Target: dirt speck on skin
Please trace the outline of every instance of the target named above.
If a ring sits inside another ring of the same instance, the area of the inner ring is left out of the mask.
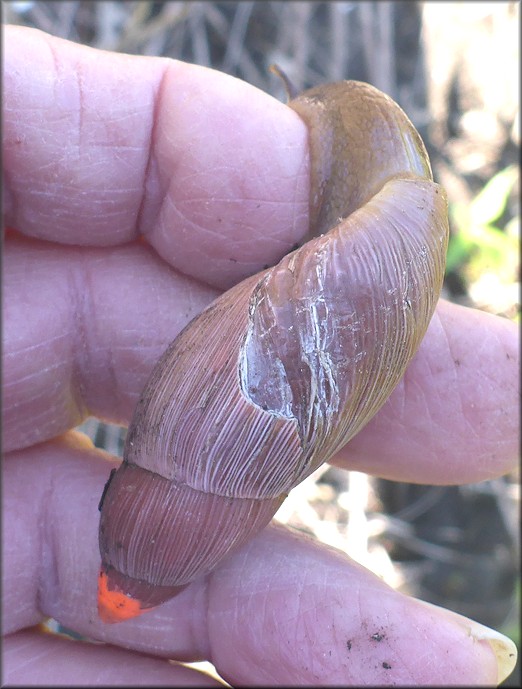
[[[385,638],[385,634],[384,633],[376,632],[370,636],[370,640],[377,641],[375,642],[380,642]]]
[[[391,669],[392,666],[390,664],[385,661],[382,663],[382,667],[385,669]]]

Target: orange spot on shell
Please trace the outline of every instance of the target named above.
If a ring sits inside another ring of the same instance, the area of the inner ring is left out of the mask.
[[[112,589],[107,573],[102,569],[99,574],[98,581],[98,614],[101,620],[106,623],[116,623],[131,619],[153,608],[149,607],[143,607],[140,601],[124,593],[116,587]]]

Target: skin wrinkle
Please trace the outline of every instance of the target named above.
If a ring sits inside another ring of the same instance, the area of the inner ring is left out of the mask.
[[[75,259],[71,262],[67,277],[67,281],[71,294],[71,303],[70,320],[75,325],[71,329],[71,359],[70,388],[74,397],[77,408],[82,416],[87,416],[89,406],[86,399],[86,393],[88,386],[84,373],[91,367],[91,360],[88,334],[89,330],[88,323],[92,324],[97,322],[93,316],[94,311],[93,306],[92,285],[87,267],[81,251],[77,249]]]
[[[14,189],[13,191],[11,177],[8,171],[4,165],[2,165],[2,187],[1,191],[3,206],[3,218],[9,216],[14,217],[15,199]],[[3,226],[5,229],[5,221],[3,221]]]
[[[453,352],[455,345],[452,341],[451,333],[441,324],[441,332],[443,333],[448,357],[453,363],[452,375],[453,385],[448,383],[445,387],[456,389],[458,393],[455,398],[458,403],[459,407],[458,411],[460,412],[467,423],[470,427],[472,425],[470,421],[466,416],[464,410],[465,406],[463,402],[461,389],[458,383],[458,372],[456,364],[453,362],[458,358]],[[447,375],[447,371],[444,371],[445,375]]]
[[[35,378],[39,378],[42,373],[47,373],[54,370],[61,368],[64,364],[64,362],[58,362],[52,365],[47,366],[43,369],[29,373],[21,377],[17,377],[16,380],[2,384],[5,391],[11,387],[16,388],[22,383],[28,381]],[[60,336],[59,338],[52,338],[52,342],[58,339],[63,339],[64,336]],[[31,399],[35,399],[37,396],[32,397],[34,398],[27,398],[28,402]],[[13,354],[18,355],[18,352],[14,352]],[[33,347],[29,347],[28,350],[33,349]]]
[[[355,598],[356,608],[356,612],[358,623],[356,623],[356,627],[359,628],[362,626],[363,616],[361,598],[361,592],[362,588],[358,581],[356,584],[356,593]]]
[[[191,231],[197,230],[207,237],[220,239],[221,235],[219,231],[206,227],[198,222],[193,218],[191,218],[182,212],[181,207],[183,204],[176,205],[172,199],[167,195],[165,203],[170,205],[172,212],[172,217],[176,216],[180,222],[180,224],[185,226],[186,229],[188,225]],[[196,256],[200,254],[196,248],[192,251]],[[166,230],[165,223],[161,223],[164,234]],[[227,246],[227,251],[231,251],[230,250]]]
[[[15,650],[18,651],[22,650],[23,651],[27,649],[32,647],[31,641],[25,637],[20,638],[16,633],[6,635],[6,638],[10,638],[10,639],[14,638]],[[30,662],[30,657],[29,660]]]
[[[484,352],[487,355],[490,348],[489,342],[482,338],[477,344],[476,354],[476,358],[480,360]],[[481,372],[481,376],[495,381],[496,379],[493,371],[482,369]],[[498,337],[494,333],[495,344],[498,349],[503,351],[507,355],[505,346]]]
[[[474,428],[474,424],[472,419],[473,411],[463,400],[463,392],[460,392],[458,396],[460,410],[459,411],[465,423],[465,427],[463,428],[463,432],[470,435],[474,436],[477,440],[480,439],[480,435],[479,431]]]
[[[207,577],[198,591],[191,591],[194,603],[191,607],[193,614],[190,616],[189,623],[188,635],[190,639],[188,643],[189,647],[198,650],[197,654],[192,655],[192,659],[202,660],[206,659],[213,664],[211,640],[209,633],[209,591],[211,584],[210,577]],[[204,611],[203,616],[196,613],[200,610]]]
[[[114,347],[114,351],[123,352],[134,352],[136,349],[136,345],[119,345]],[[140,350],[146,351],[148,349],[153,351],[157,350],[157,345],[150,343],[146,343],[140,342],[139,344]],[[120,331],[122,334],[126,334],[135,333],[141,335],[140,330],[123,329]]]
[[[22,400],[18,401],[11,406],[15,408],[22,407],[31,402],[41,399],[45,399],[48,394],[49,390],[42,390],[38,389],[31,395],[26,397]],[[42,407],[38,409],[38,411],[34,413],[32,418],[33,422],[32,426],[34,430],[34,433],[38,434],[38,419],[43,418],[47,418],[48,409],[42,405]],[[52,391],[58,387],[56,384]],[[39,378],[39,376],[35,376],[35,378]]]
[[[473,420],[473,411],[464,399],[464,395],[466,391],[464,386],[458,385],[460,368],[455,362],[461,358],[458,352],[453,351],[459,343],[453,343],[450,332],[446,329],[442,327],[449,356],[454,363],[453,374],[454,382],[452,388],[458,392],[453,398],[458,402],[458,412],[465,423],[465,427],[462,430],[463,433],[471,435],[478,440],[480,437],[479,429],[475,428],[476,424]],[[483,346],[482,342],[479,343],[479,353]]]
[[[76,92],[78,99],[76,106],[77,114],[77,124],[76,129],[77,133],[76,148],[76,160],[80,160],[82,153],[82,133],[84,126],[84,118],[83,116],[84,104],[82,78],[81,72],[82,68],[81,63],[77,61],[73,75],[76,85]],[[54,74],[53,84],[54,96],[55,101],[59,101],[57,94],[58,89],[62,87],[64,81],[68,85],[72,82],[69,73],[64,80],[60,79],[63,70],[60,66],[61,62],[56,52],[56,44],[48,40],[44,40],[53,60]],[[56,167],[56,163],[61,163],[73,157],[73,153],[68,148],[65,153],[60,158],[49,161],[49,167]],[[62,118],[66,121],[69,119],[71,111],[69,108],[67,112]],[[56,149],[61,152],[61,147],[57,146]]]
[[[206,578],[204,587],[200,595],[205,599],[201,607],[204,611],[204,622],[200,619],[199,629],[196,630],[194,623],[191,627],[194,631],[194,638],[198,638],[197,647],[205,649],[204,656],[206,658],[217,667],[218,663],[219,653],[216,654],[213,643],[213,636],[212,632],[214,617],[212,609],[213,586],[217,574],[213,572]],[[204,645],[200,644],[200,639],[204,639]],[[216,627],[219,631],[219,618]],[[235,596],[236,605],[238,600]]]
[[[258,197],[254,197],[250,198],[246,197],[228,198],[224,196],[220,197],[216,195],[212,195],[212,202],[218,201],[226,203],[228,206],[233,207],[236,205],[240,207],[241,212],[243,212],[242,206],[250,201],[253,206],[257,206],[259,203],[276,207],[276,212],[278,206],[288,206],[289,202],[285,200],[281,200]],[[179,205],[188,205],[193,204],[196,206],[203,204],[208,204],[209,200],[208,196],[197,197],[193,195],[191,195],[180,201]]]
[[[58,449],[59,470],[51,471],[49,485],[42,493],[41,506],[39,510],[42,516],[37,519],[41,543],[40,566],[37,586],[35,587],[36,599],[36,607],[41,613],[43,617],[51,616],[67,595],[67,591],[62,582],[60,563],[63,559],[62,524],[55,514],[56,506],[63,502],[61,497],[68,486],[68,480],[70,476],[73,484],[77,479],[76,465],[68,459],[67,452],[78,453],[94,450],[95,454],[107,459],[110,455],[95,449],[91,441],[85,436],[81,435],[81,441],[78,440],[80,433],[71,443],[70,437]],[[77,598],[81,597],[73,590],[71,596]],[[64,578],[67,581],[67,571],[63,570]],[[73,526],[77,526],[73,520]]]
[[[313,604],[309,608],[303,610],[300,605],[300,613],[302,609],[301,621],[300,625],[306,641],[306,645],[312,649],[309,659],[310,661],[311,670],[317,678],[320,676],[321,669],[323,669],[325,664],[321,660],[320,648],[324,647],[325,638],[321,640],[321,644],[318,649],[315,642],[318,612],[318,608],[317,604]]]
[[[69,160],[72,156],[67,153],[58,153],[56,157],[48,162],[40,164],[37,169],[37,177],[42,176],[42,173],[52,170],[63,163]],[[63,189],[74,188],[74,184],[67,188],[67,183],[57,182],[53,183],[50,179],[46,184],[46,189],[40,190],[37,189],[31,190],[32,195],[37,196],[48,197],[46,196],[52,197],[56,195],[53,189]],[[47,190],[52,189],[51,193]]]
[[[89,148],[90,143],[85,137],[86,127],[96,127],[98,122],[86,122],[85,117],[87,102],[85,95],[85,86],[81,60],[74,61],[74,69],[67,71],[60,69],[59,53],[55,52],[55,44],[46,36],[43,41],[53,57],[55,78],[53,83],[55,90],[55,100],[63,100],[64,94],[69,98],[72,84],[72,78],[76,79],[76,92],[80,101],[75,109],[77,113],[77,125],[73,128],[77,131],[76,144],[76,152],[70,150],[60,157],[63,146],[55,146],[57,154],[50,164],[51,167],[60,166],[60,159],[62,162],[62,166],[71,164],[71,158],[80,159],[85,148]],[[103,206],[105,221],[111,217],[107,207],[107,198],[111,192],[110,187],[102,189],[106,198],[97,201]],[[122,156],[118,156],[117,145],[107,140],[100,144],[110,150],[116,159]],[[116,124],[131,116],[129,115],[112,118],[109,122],[109,126]],[[98,176],[96,168],[84,170],[82,172],[92,178]],[[79,179],[71,184],[71,189],[76,193],[82,193],[78,188]],[[70,108],[64,117],[69,123],[71,119],[72,108]],[[128,150],[141,150],[142,146],[128,146]],[[116,192],[125,196],[126,189],[120,189]],[[127,236],[129,231],[122,227],[122,235]],[[115,217],[121,216],[122,210],[115,211]],[[47,190],[48,194],[50,185],[52,195],[52,182],[50,181]],[[138,198],[141,198],[142,190],[139,190]],[[69,137],[68,141],[70,145],[73,139]],[[73,214],[65,213],[64,218]],[[115,235],[112,242],[118,241]],[[100,142],[94,142],[98,148]],[[96,136],[100,135],[95,128]],[[122,151],[127,147],[122,146]],[[44,195],[39,190],[40,196]],[[65,84],[65,90],[61,85]],[[60,184],[61,189],[65,185]],[[124,213],[129,216],[128,211]]]
[[[59,78],[61,70],[59,66],[61,62],[56,52],[56,44],[52,41],[48,39],[46,34],[43,34],[43,42],[45,46],[48,51],[53,63],[53,71],[52,75],[54,78],[52,79],[54,100],[56,101],[57,90],[63,81]]]
[[[224,197],[212,196],[212,202],[222,202],[227,205],[226,213],[229,209],[234,210],[237,205],[241,212],[248,216],[248,207],[245,206],[249,201],[253,207],[257,207],[261,204],[264,204],[266,208],[273,206],[274,210],[271,211],[277,218],[278,206],[288,206],[288,201],[283,201],[264,199],[260,197],[251,199],[245,198],[232,199]],[[175,205],[171,202],[174,209],[178,211],[182,218],[192,225],[203,231],[219,238],[222,236],[220,232],[208,227],[201,225],[189,215],[183,214],[179,208],[193,205],[196,207],[209,203],[208,197],[197,197],[191,196]],[[236,245],[251,245],[252,240],[248,232],[248,228],[246,225],[243,236],[235,237],[234,241]],[[281,243],[286,249],[288,246],[288,236],[286,240],[281,239],[277,234],[270,237],[270,245],[276,242]],[[285,227],[278,232],[281,234],[288,234]],[[204,220],[209,219],[205,215]],[[243,220],[240,225],[244,225]],[[236,225],[239,221],[235,220]]]
[[[211,173],[207,170],[192,170],[194,171],[184,173],[183,178],[179,180],[179,183],[182,188],[189,182],[197,182],[201,180],[204,182],[207,178],[220,175],[225,172],[224,177],[228,178],[230,174],[236,172],[233,165],[221,163],[220,161],[214,160],[212,164]],[[209,201],[208,196],[204,196],[200,198],[189,195],[188,200],[193,198],[197,201]],[[220,197],[212,195],[212,200],[234,200],[227,197]],[[204,188],[207,185],[203,183],[199,185]],[[245,195],[245,199],[249,199]]]
[[[295,629],[296,633],[291,647],[297,648],[301,647],[300,640],[303,635],[308,638],[308,647],[313,647],[314,630],[317,619],[317,614],[318,610],[317,601],[311,600],[310,587],[307,583],[307,579],[311,579],[312,588],[317,588],[315,572],[309,574],[306,570],[304,576],[299,577],[295,589],[297,592],[296,606],[293,614],[285,616],[284,623],[287,630]],[[288,657],[290,662],[294,662],[294,651],[289,648],[289,653]],[[310,654],[310,661],[313,665],[316,661],[316,653]],[[315,620],[309,619],[315,612]],[[306,607],[304,604],[304,599],[307,603]],[[297,621],[299,624],[292,624]],[[323,605],[321,609],[327,607]]]
[[[419,411],[420,418],[429,418],[431,405],[424,391],[425,386],[417,383],[414,376],[409,375],[408,368],[403,378],[404,384],[399,384],[404,390],[404,394],[400,395],[403,401],[401,412],[401,418],[405,419],[405,424],[399,428],[397,428],[397,432],[408,432],[410,440],[414,441],[414,427],[411,427],[411,422],[407,416],[408,411],[407,403],[408,395],[406,392],[406,385],[408,385],[410,395],[414,395],[416,402],[416,406]],[[432,460],[436,460],[437,448],[430,445],[426,445],[425,441],[422,437],[422,430],[421,433],[420,446],[425,457],[429,456]],[[432,420],[433,424],[439,426]]]
[[[20,443],[21,447],[41,441],[39,431],[35,428],[40,418],[43,417],[45,421],[47,414],[41,411],[34,417],[34,425],[32,430],[23,432],[18,430],[24,427],[22,421],[17,423],[15,419],[14,427],[14,431],[21,435],[21,441]],[[30,397],[29,402],[39,398],[41,395]],[[13,408],[18,408],[23,403],[17,403]],[[9,450],[14,448],[8,447]]]
[[[256,615],[262,622],[257,625],[272,634],[273,624],[271,620],[272,609],[267,605],[270,594],[278,590],[278,577],[270,572],[268,578],[264,577],[260,580],[255,580],[255,589],[250,585],[247,590],[244,572],[251,581],[252,576],[249,567],[247,553],[241,557],[240,570],[242,576],[235,576],[234,580],[238,582],[237,594],[235,589],[229,594],[234,602],[234,613],[231,617],[233,627],[239,627],[244,616],[244,610],[251,610],[255,601]],[[251,644],[256,645],[256,639],[249,635],[242,654],[242,663],[247,667],[252,661],[249,655],[249,648]],[[266,673],[266,668],[258,662],[257,655],[255,659],[258,672]],[[264,583],[262,596],[260,599],[260,581]],[[272,680],[272,674],[267,677]],[[285,624],[289,618],[285,617]],[[225,672],[222,676],[227,677]]]
[[[74,77],[76,80],[79,100],[78,105],[78,141],[77,148],[79,156],[82,156],[84,151],[89,149],[89,144],[85,144],[85,104],[83,71],[83,67],[81,61],[78,61],[75,66]]]
[[[483,370],[481,373],[481,378],[485,380],[485,381],[495,387],[496,381],[496,376],[494,370]],[[505,413],[505,410],[503,408],[499,408],[494,405],[493,404],[489,411],[500,411],[501,413]],[[466,364],[461,364],[464,365]]]
[[[34,589],[35,595],[35,608],[44,615],[46,592],[46,588],[51,586],[57,582],[59,587],[59,578],[57,562],[57,556],[55,550],[55,540],[52,536],[52,510],[54,506],[53,498],[54,488],[54,478],[51,474],[51,480],[46,490],[42,491],[40,502],[37,512],[39,516],[36,521],[37,530],[39,542],[39,552],[37,578],[37,582]]]
[[[165,83],[165,79],[168,69],[168,63],[166,63],[160,75],[158,84],[154,91],[152,100],[151,119],[149,125],[147,160],[144,169],[144,173],[141,198],[136,217],[136,224],[135,228],[137,235],[147,237],[161,215],[161,210],[165,201],[165,192],[161,196],[154,218],[148,218],[148,227],[144,227],[144,210],[147,203],[147,197],[151,187],[157,187],[157,179],[156,184],[152,184],[152,180],[154,172],[157,168],[157,158],[155,152],[157,141],[157,133],[158,113],[160,109]]]
[[[308,164],[308,158],[306,152],[301,159],[295,175],[293,179],[292,196],[292,205],[293,209],[292,224],[293,232],[298,225],[298,205],[297,201],[298,197],[298,191],[301,178],[308,174],[309,165]]]
[[[391,645],[387,645],[390,650],[390,657],[387,661],[391,666],[390,672],[393,672],[394,667],[397,664],[401,666],[401,672],[407,671],[409,682],[413,686],[416,684],[414,666],[419,664],[418,656],[412,657],[411,653],[404,657],[400,650],[400,645],[394,644],[392,652]]]
[[[37,343],[38,344],[24,346],[9,352],[5,352],[3,355],[5,360],[11,357],[18,358],[22,354],[28,353],[43,348],[47,348],[51,344],[60,340],[67,336],[65,335],[61,334],[56,336]],[[24,378],[17,380],[24,380]],[[4,383],[5,386],[9,384]],[[56,367],[52,366],[51,369]]]
[[[195,221],[194,217],[183,213],[181,208],[184,204],[181,203],[176,205],[170,196],[167,193],[163,201],[165,206],[170,205],[171,212],[172,217],[178,216],[179,222],[179,226],[184,227],[185,233],[189,227],[191,231],[197,230],[205,237],[221,239],[221,233],[217,230],[212,229],[200,223]],[[230,241],[226,251],[233,254],[235,250],[250,246],[252,241],[248,239],[248,228],[246,228],[244,242],[239,238],[235,238],[233,243]],[[238,259],[237,263],[249,268],[249,272],[256,272],[260,268],[255,261],[246,261]],[[277,243],[283,244],[282,249],[287,249],[288,243],[276,236],[270,236],[270,242],[271,248]],[[217,265],[219,261],[224,261],[229,262],[225,255],[214,259]],[[167,227],[165,222],[159,224],[165,237]],[[192,252],[197,262],[200,253],[197,247]],[[176,269],[179,273],[188,277],[192,277],[191,274],[177,268]],[[199,283],[208,286],[212,286],[212,280],[207,282],[201,279]],[[234,204],[234,200],[222,198],[230,205]],[[187,201],[194,204],[197,200],[192,197]],[[201,202],[209,200],[202,197]],[[239,198],[236,203],[241,204],[241,200]],[[256,203],[256,199],[252,199],[252,203]],[[212,200],[219,200],[215,196]]]
[[[49,648],[45,648],[39,652],[35,652],[33,645],[27,643],[17,647],[18,651],[23,651],[25,646],[31,646],[31,653],[27,655],[25,662],[18,659],[24,655],[19,653],[17,658],[16,669],[17,674],[19,675],[21,670],[34,666],[39,667],[42,660],[43,659],[52,655],[52,650]],[[8,678],[6,682],[9,682]]]
[[[426,668],[436,662],[433,658],[433,653],[430,652],[429,643],[429,637],[426,633],[426,620],[424,625],[417,621],[419,619],[415,616],[414,628],[415,630],[415,636],[418,640],[421,636],[427,643],[418,645],[419,651],[423,648],[424,652],[422,655],[417,655],[416,662],[419,667]],[[429,672],[425,673],[429,676]]]

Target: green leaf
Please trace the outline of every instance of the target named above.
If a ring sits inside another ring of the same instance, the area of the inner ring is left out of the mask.
[[[483,188],[477,195],[470,205],[470,225],[487,225],[492,223],[501,216],[506,206],[511,191],[516,181],[518,173],[517,166],[512,165],[497,173]]]

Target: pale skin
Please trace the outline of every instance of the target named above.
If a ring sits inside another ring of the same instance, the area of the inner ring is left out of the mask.
[[[224,289],[278,259],[307,233],[308,223],[309,159],[306,128],[294,111],[250,86],[214,71],[164,59],[127,56],[92,50],[25,28],[5,27],[3,152],[4,168],[4,223],[9,228],[4,245],[4,441],[3,588],[4,678],[7,683],[188,685],[214,681],[164,659],[210,659],[230,684],[496,684],[514,662],[513,648],[501,643],[504,671],[500,671],[487,634],[463,618],[399,594],[345,556],[280,527],[271,527],[224,561],[218,569],[154,611],[122,624],[104,625],[96,615],[99,499],[114,460],[72,429],[89,414],[126,426],[155,360],[186,323]],[[474,482],[500,476],[515,467],[518,451],[518,333],[514,322],[440,301],[424,342],[401,383],[381,411],[336,458],[336,465],[398,480],[439,484]],[[50,615],[87,637],[107,641],[110,646],[75,643],[41,634],[34,626]]]

